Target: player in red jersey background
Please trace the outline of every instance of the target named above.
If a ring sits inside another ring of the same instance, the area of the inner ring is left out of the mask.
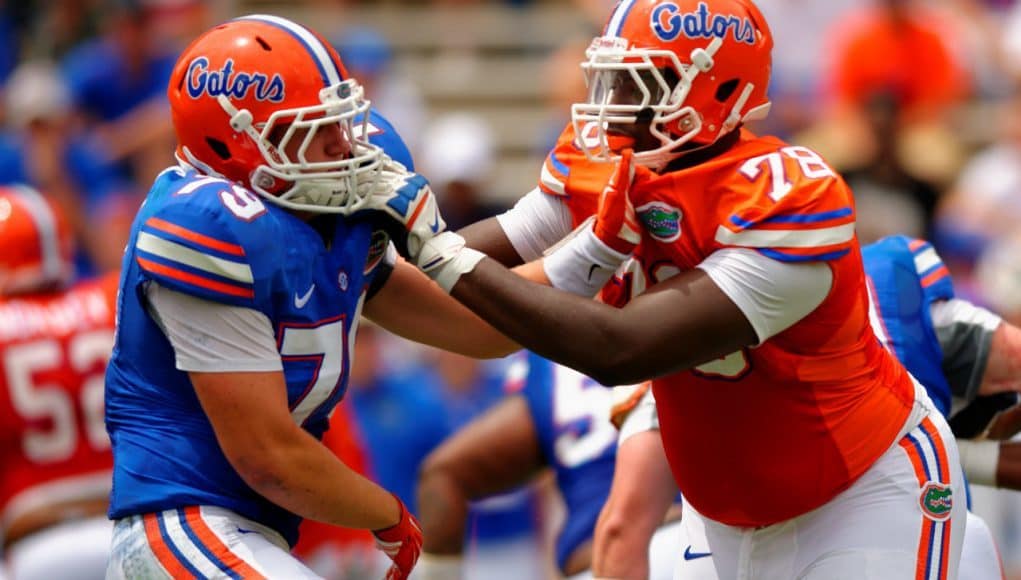
[[[0,188],[0,319],[0,521],[7,569],[17,579],[78,578],[104,578],[112,527],[105,515],[113,460],[103,420],[104,371],[113,345],[116,276],[70,285],[72,246],[70,228],[56,206],[35,190],[21,186]]]

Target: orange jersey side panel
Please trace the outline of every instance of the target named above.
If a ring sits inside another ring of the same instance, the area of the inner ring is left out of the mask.
[[[729,525],[752,527],[768,525],[808,512],[830,500],[863,474],[893,443],[914,402],[913,385],[906,371],[883,349],[869,327],[868,302],[859,247],[854,234],[854,208],[850,189],[814,152],[743,131],[737,146],[710,161],[662,176],[640,172],[632,196],[644,231],[626,282],[619,279],[605,291],[603,300],[613,304],[677,273],[692,269],[719,249],[743,247],[784,262],[826,262],[834,273],[831,292],[812,313],[761,345],[653,382],[665,446],[676,480],[695,508],[706,516]]]
[[[79,284],[64,293],[0,299],[0,417],[0,513],[4,522],[8,522],[36,503],[100,497],[108,493],[112,457],[104,423],[103,406],[104,374],[113,344],[117,279],[112,275],[98,280]]]

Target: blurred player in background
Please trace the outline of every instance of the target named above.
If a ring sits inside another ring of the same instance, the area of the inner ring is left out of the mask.
[[[61,578],[103,579],[110,548],[112,525],[106,517],[112,462],[110,444],[103,422],[103,374],[113,346],[116,276],[71,284],[73,247],[72,229],[57,205],[26,185],[0,187],[0,387],[0,450],[0,534],[5,562],[12,577],[25,580]]]
[[[593,40],[583,67],[589,78],[590,99],[573,109],[575,139],[565,136],[564,147],[618,169],[597,206],[599,217],[543,263],[543,270],[555,287],[583,294],[597,287],[633,252],[635,259],[620,285],[602,298],[619,309],[521,280],[449,231],[406,247],[416,264],[452,295],[522,345],[609,385],[652,379],[666,451],[674,476],[691,504],[706,517],[709,545],[722,563],[721,577],[804,578],[901,578],[929,571],[941,578],[956,577],[966,513],[962,475],[951,430],[923,389],[873,336],[851,193],[844,182],[814,151],[750,133],[741,124],[767,114],[771,37],[760,11],[748,0],[683,1],[626,0],[615,7],[602,37]],[[551,161],[569,187],[572,168],[554,154]],[[561,221],[580,205],[548,203]],[[614,136],[632,140],[634,154],[613,143]]]
[[[558,365],[535,355],[522,353],[509,370],[508,389],[514,392],[495,407],[452,436],[430,456],[422,470],[419,487],[422,526],[425,536],[423,557],[417,572],[423,580],[452,580],[464,577],[463,549],[468,503],[528,483],[549,468],[554,472],[557,488],[566,510],[563,523],[556,536],[554,554],[558,571],[568,578],[591,578],[592,537],[597,517],[608,494],[613,475],[616,432],[610,421],[611,391],[568,367]],[[671,579],[675,562],[672,552],[664,557],[649,578]],[[677,532],[676,527],[662,530],[664,539]],[[670,548],[676,547],[678,539],[664,542]],[[660,510],[657,524],[662,523],[664,510]]]
[[[923,384],[941,412],[951,416],[950,423],[958,439],[965,470],[971,483],[1021,489],[1011,475],[1021,468],[1018,452],[1021,444],[964,440],[1004,425],[998,414],[1011,412],[1020,390],[1021,330],[988,311],[956,297],[948,271],[930,243],[896,235],[862,248],[874,309],[873,326],[879,338]],[[655,477],[656,470],[618,469],[611,493],[596,530],[595,571],[598,576],[639,579],[642,562],[634,549],[647,545],[652,534],[633,524],[635,520],[662,517],[664,510],[656,507],[658,499],[674,497],[678,486],[668,477]],[[615,419],[623,424],[618,460],[649,465],[665,464],[654,400],[649,392],[636,407]],[[969,512],[959,575],[960,579],[987,580],[1004,576],[993,537],[982,519]],[[717,578],[706,542],[704,527],[696,513],[685,512],[685,544],[676,547],[678,578],[696,580]]]
[[[401,336],[474,356],[502,356],[516,347],[447,296],[412,266],[396,259],[378,211],[358,212],[369,205],[415,227],[411,242],[443,228],[428,183],[403,169],[412,162],[397,132],[370,108],[357,81],[349,78],[335,51],[313,31],[281,17],[254,15],[234,19],[202,34],[180,56],[168,87],[179,164],[159,174],[136,218],[123,263],[117,338],[106,381],[106,421],[115,457],[110,513],[116,524],[108,578],[215,576],[314,578],[318,576],[290,554],[301,518],[373,531],[379,548],[394,561],[387,578],[406,578],[418,557],[422,533],[401,500],[345,465],[320,442],[332,409],[344,395],[358,319],[361,314]]]

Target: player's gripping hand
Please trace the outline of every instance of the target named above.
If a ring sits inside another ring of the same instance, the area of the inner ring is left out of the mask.
[[[636,171],[633,154],[633,150],[629,148],[623,151],[615,169],[601,195],[593,228],[594,235],[608,247],[622,254],[630,254],[641,240],[640,230],[635,211],[630,199],[631,187],[635,179]]]
[[[571,238],[559,244],[544,259],[543,266],[545,273],[553,286],[581,296],[594,296],[606,283],[617,269],[628,257],[640,241],[640,231],[634,208],[630,200],[630,191],[636,172],[632,149],[625,149],[601,194],[597,212],[590,226],[584,223],[573,233]]]
[[[369,198],[361,209],[371,211],[381,211],[391,220],[389,232],[399,252],[414,263],[424,243],[444,230],[446,225],[440,214],[436,198],[427,180],[422,176],[408,170],[398,162],[388,159],[385,163],[380,179]]]
[[[421,551],[423,538],[421,529],[417,521],[398,497],[393,495],[400,507],[400,519],[394,526],[380,530],[373,531],[377,547],[389,557],[393,563],[385,576],[386,580],[403,580],[408,578],[418,559]]]

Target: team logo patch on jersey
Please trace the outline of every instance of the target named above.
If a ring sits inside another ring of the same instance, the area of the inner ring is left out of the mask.
[[[346,271],[340,270],[338,274],[338,285],[341,291],[346,292],[349,286],[349,277]]]
[[[665,242],[671,242],[677,240],[681,234],[681,226],[682,214],[681,210],[673,206],[658,201],[648,203],[636,208],[637,217],[642,223],[645,229],[654,239]]]
[[[187,92],[191,98],[197,99],[205,95],[215,98],[220,95],[235,99],[245,99],[251,92],[257,101],[283,102],[285,90],[284,81],[278,73],[271,77],[261,72],[234,71],[234,60],[228,58],[221,69],[210,69],[209,59],[203,56],[194,59],[189,65],[186,77]]]
[[[379,264],[386,252],[390,240],[388,234],[381,230],[377,230],[372,233],[364,270],[364,274],[368,274]]]
[[[952,488],[948,485],[936,482],[929,482],[922,491],[920,497],[920,504],[924,515],[932,520],[941,521],[948,519],[951,514],[953,506],[953,493]]]
[[[707,3],[701,1],[696,10],[691,12],[684,12],[673,2],[665,2],[655,7],[651,14],[651,25],[655,34],[663,41],[672,41],[682,34],[691,39],[703,38],[708,39],[715,37],[726,38],[729,33],[735,41],[754,45],[756,37],[754,25],[750,19],[728,14],[711,14]]]

